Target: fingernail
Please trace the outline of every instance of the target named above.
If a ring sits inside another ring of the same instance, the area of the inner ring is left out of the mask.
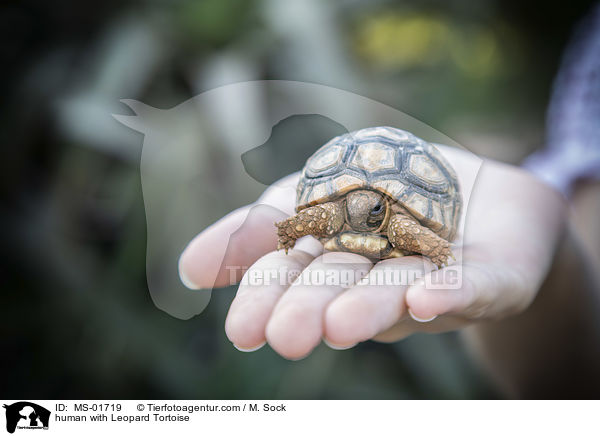
[[[412,319],[418,322],[423,323],[430,322],[437,318],[437,314],[432,317],[428,319],[425,319],[417,317],[411,310],[409,307],[408,312]]]
[[[310,353],[307,354],[296,358],[284,357],[288,360],[293,362],[300,361],[306,358]]]
[[[239,346],[234,343],[233,344],[234,347],[238,350],[242,352],[253,352],[258,350],[262,348],[266,343],[266,341],[265,341],[254,347],[248,348],[244,348]]]
[[[182,267],[181,262],[182,256],[180,256],[178,263],[178,269],[180,280],[187,288],[192,290],[196,290],[200,289],[200,287],[193,283],[187,276],[184,272],[184,270]]]
[[[186,276],[184,272],[180,269],[179,272],[179,276],[181,281],[187,288],[193,290],[197,290],[201,288],[195,284]]]
[[[337,350],[344,350],[349,349],[357,345],[357,343],[353,343],[349,345],[342,345],[334,344],[328,341],[327,339],[323,338],[323,342],[329,347],[332,349]]]

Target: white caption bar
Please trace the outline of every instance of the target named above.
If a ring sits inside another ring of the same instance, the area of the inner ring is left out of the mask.
[[[2,430],[19,436],[34,435],[98,435],[115,434],[174,435],[229,434],[248,435],[252,434],[286,436],[291,434],[314,435],[338,434],[367,436],[376,434],[445,435],[478,436],[485,435],[532,434],[557,435],[598,433],[597,418],[600,401],[318,401],[268,401],[258,400],[236,401],[57,401],[35,400],[2,400],[4,407],[1,420]]]

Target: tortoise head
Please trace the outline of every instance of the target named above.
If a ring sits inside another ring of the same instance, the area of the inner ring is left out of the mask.
[[[346,199],[346,215],[348,224],[356,231],[363,232],[373,232],[378,230],[382,225],[387,215],[388,204],[385,197],[381,193],[371,190],[356,190],[347,194]]]

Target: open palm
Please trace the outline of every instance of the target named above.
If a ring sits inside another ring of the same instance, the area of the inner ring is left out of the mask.
[[[520,169],[486,159],[482,165],[471,192],[462,193],[470,200],[464,210],[464,229],[457,252],[457,262],[439,271],[421,255],[384,260],[375,264],[358,254],[337,252],[323,253],[322,245],[312,237],[302,238],[288,254],[276,250],[277,235],[274,223],[294,213],[295,193],[298,175],[291,175],[269,188],[256,203],[234,211],[198,235],[186,248],[180,259],[180,273],[185,285],[194,289],[226,286],[241,279],[244,271],[247,279],[259,277],[264,280],[243,280],[231,305],[225,326],[227,335],[236,347],[243,350],[254,350],[268,342],[273,349],[286,358],[299,359],[309,354],[323,339],[333,348],[347,348],[366,340],[396,341],[418,331],[436,332],[456,329],[477,321],[502,318],[522,312],[530,305],[548,271],[565,217],[565,205],[559,195]],[[442,152],[463,180],[480,161],[469,153],[443,147]],[[426,278],[411,284],[382,283],[369,277],[394,269],[414,272]],[[302,280],[323,273],[329,274],[349,269],[356,273],[346,283]],[[448,277],[462,276],[461,286],[443,286]],[[294,282],[279,276],[300,270],[302,277]],[[425,285],[430,282],[438,283],[435,290]]]

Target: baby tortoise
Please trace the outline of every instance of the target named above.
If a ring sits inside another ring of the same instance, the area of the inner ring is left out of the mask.
[[[303,169],[297,189],[296,214],[276,224],[279,239],[278,248],[287,251],[294,246],[297,239],[303,236],[312,235],[318,238],[327,250],[354,252],[375,260],[421,253],[440,267],[453,258],[449,242],[455,237],[462,205],[458,179],[453,169],[434,146],[406,131],[389,127],[375,127],[355,131],[332,139],[311,156]]]

